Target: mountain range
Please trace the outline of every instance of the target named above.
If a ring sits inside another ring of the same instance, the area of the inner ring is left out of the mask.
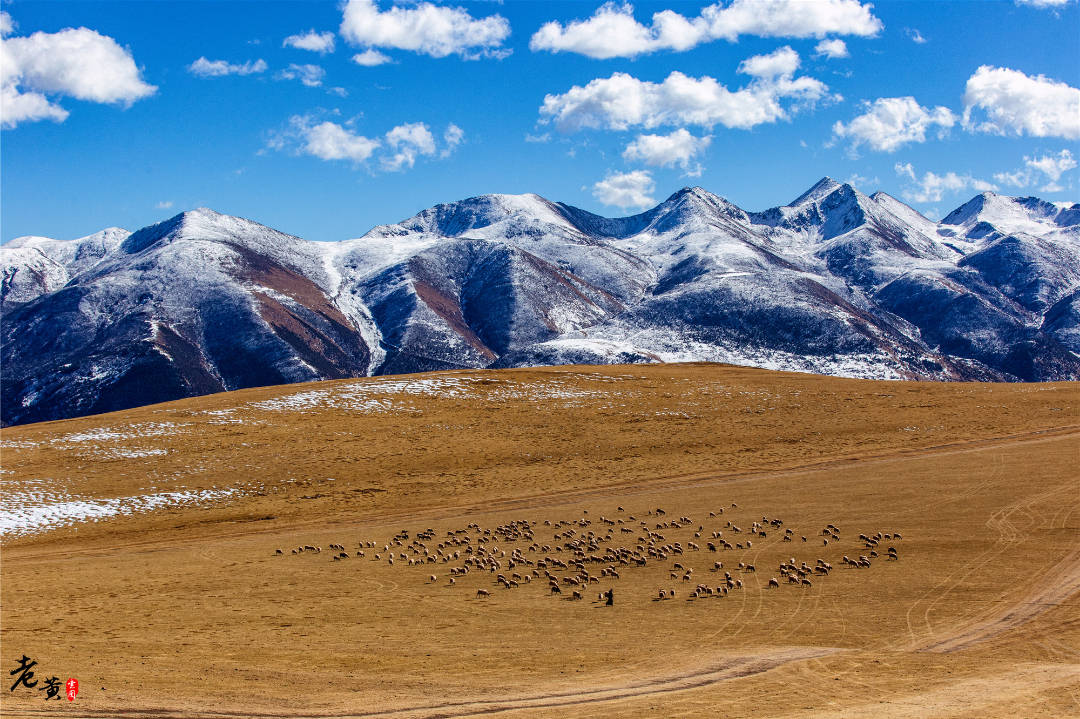
[[[132,232],[113,227],[74,241],[22,236],[1,247],[0,421],[7,425],[79,416],[242,387],[443,369],[589,363],[712,361],[853,377],[946,380],[1039,381],[1080,379],[1080,205],[981,193],[936,223],[884,192],[866,196],[851,185],[824,178],[795,201],[763,212],[749,212],[700,188],[683,188],[646,213],[610,219],[534,195],[486,195],[432,207],[398,224],[378,226],[357,239],[332,243],[310,242],[243,219],[199,208]]]

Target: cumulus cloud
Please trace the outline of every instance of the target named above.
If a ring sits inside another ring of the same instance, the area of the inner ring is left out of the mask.
[[[446,158],[463,142],[464,136],[464,132],[457,124],[450,123],[447,127],[443,134],[444,144],[444,148],[440,154],[440,158]]]
[[[210,61],[205,57],[200,57],[188,66],[188,71],[192,74],[202,77],[217,77],[231,75],[247,75],[265,72],[267,68],[266,62],[261,59],[246,62],[242,64],[233,64],[223,60]]]
[[[61,123],[70,114],[48,96],[65,96],[98,103],[120,103],[126,105],[153,94],[157,88],[144,82],[129,50],[122,47],[113,39],[86,28],[68,28],[55,33],[36,32],[26,37],[6,37],[0,45],[0,125],[11,129],[22,122],[50,119]],[[9,16],[4,22],[6,34],[14,28]]]
[[[156,209],[168,209],[174,206],[174,202],[171,200],[164,201],[160,201],[154,205]]]
[[[289,36],[283,42],[283,47],[291,47],[320,53],[321,54],[332,53],[335,48],[335,35],[330,31],[318,33],[313,29],[305,33]]]
[[[928,41],[917,28],[905,28],[905,32],[912,41],[917,44],[924,44]]]
[[[1047,155],[1036,158],[1025,157],[1025,164],[1031,168],[1037,170],[1047,176],[1051,181],[1056,183],[1064,172],[1076,168],[1078,164],[1068,149],[1062,149],[1057,156]]]
[[[1038,189],[1047,192],[1056,192],[1064,189],[1058,182],[1064,173],[1077,167],[1077,163],[1070,150],[1064,149],[1056,154],[1048,154],[1040,157],[1024,156],[1024,167],[1010,172],[1002,172],[994,174],[994,179],[1003,184],[1019,187],[1028,187],[1040,181],[1040,176],[1045,177],[1047,183]]]
[[[374,49],[370,49],[363,52],[356,54],[351,58],[354,63],[366,67],[372,67],[392,62],[390,57]]]
[[[610,173],[602,180],[593,185],[593,195],[603,204],[618,207],[622,209],[647,207],[656,203],[651,194],[655,189],[653,180],[649,171],[639,170],[627,173]]]
[[[749,58],[740,65],[740,71],[750,74],[753,79],[743,88],[732,91],[711,77],[693,78],[676,71],[671,73],[662,83],[643,81],[625,73],[615,73],[609,78],[598,78],[583,86],[573,86],[567,93],[546,96],[540,109],[541,123],[553,122],[561,132],[571,132],[587,128],[624,130],[637,126],[649,129],[664,125],[696,125],[710,128],[718,124],[730,128],[748,129],[758,125],[788,118],[788,110],[780,102],[786,99],[794,108],[813,104],[828,97],[828,87],[819,80],[805,76],[795,77],[790,73],[798,64],[798,55],[786,47],[771,54]]]
[[[666,135],[638,135],[636,139],[627,146],[622,155],[625,160],[640,161],[652,166],[667,167],[678,165],[685,170],[689,170],[691,161],[705,150],[711,142],[711,136],[697,138],[684,128]]]
[[[337,123],[326,121],[316,123],[310,116],[293,116],[290,120],[288,129],[271,139],[270,146],[276,149],[285,149],[291,146],[295,153],[311,155],[323,160],[347,160],[357,163],[363,163],[382,145],[378,139],[372,139],[359,134]]]
[[[872,5],[853,0],[734,0],[728,6],[718,3],[704,8],[698,16],[690,18],[669,10],[653,13],[651,25],[646,26],[635,19],[632,5],[626,3],[606,2],[589,19],[572,21],[564,25],[556,21],[547,22],[529,39],[532,51],[571,52],[597,59],[632,57],[664,50],[684,51],[706,42],[722,39],[734,42],[743,34],[764,37],[823,38],[827,35],[874,36],[881,30],[882,24],[871,12]]]
[[[964,127],[969,130],[1002,134],[1032,135],[1038,137],[1059,137],[1067,139],[1080,139],[1080,90],[1042,75],[1032,77],[1016,70],[983,65],[967,81],[964,99],[965,107],[963,118]],[[984,120],[976,120],[976,115],[986,115]]]
[[[906,200],[920,203],[941,201],[946,193],[954,193],[970,189],[980,192],[998,190],[997,186],[967,174],[963,175],[950,171],[942,175],[927,171],[920,179],[911,163],[896,163],[894,169],[898,175],[909,178],[913,184],[902,191],[902,195]]]
[[[0,11],[0,37],[9,35],[14,31],[15,23],[9,14],[4,11]]]
[[[406,50],[441,58],[455,53],[466,59],[485,57],[505,57],[511,51],[499,49],[510,34],[510,23],[499,14],[477,19],[472,17],[466,9],[447,7],[423,1],[407,7],[393,6],[382,12],[373,0],[349,0],[344,9],[340,33],[350,43],[371,48],[378,47]]]
[[[784,46],[768,54],[753,56],[741,62],[736,71],[758,78],[772,78],[780,76],[792,76],[800,65],[800,59],[798,53],[788,46]]]
[[[277,79],[288,80],[300,80],[305,86],[312,87],[317,87],[321,86],[326,71],[320,66],[309,64],[290,64],[289,67],[281,71],[276,75]]]
[[[943,134],[956,123],[956,116],[947,108],[940,106],[931,109],[923,107],[911,96],[894,98],[879,98],[872,102],[864,102],[864,113],[855,117],[848,123],[836,122],[833,127],[833,140],[851,138],[850,150],[853,155],[861,144],[866,144],[875,151],[892,152],[907,143],[923,143],[926,138],[926,132],[934,127],[939,128],[939,136]]]
[[[381,136],[368,137],[356,131],[352,122],[340,123],[320,119],[312,115],[297,115],[290,118],[285,128],[271,135],[268,144],[271,149],[312,156],[325,161],[349,161],[358,166],[375,161],[383,171],[398,171],[414,167],[417,158],[435,156],[446,157],[463,141],[464,131],[452,122],[443,133],[442,153],[427,124],[420,122],[402,124],[394,127]]]
[[[389,171],[397,171],[414,166],[417,156],[422,155],[430,156],[435,154],[435,139],[425,123],[411,123],[398,126],[394,128],[386,134],[386,142],[394,153],[381,159],[382,169]]]
[[[849,57],[849,53],[845,42],[837,38],[823,40],[816,45],[814,53],[818,56],[823,56],[830,59],[837,59]]]
[[[1072,0],[1016,0],[1016,5],[1027,5],[1039,8],[1058,8],[1066,5]]]

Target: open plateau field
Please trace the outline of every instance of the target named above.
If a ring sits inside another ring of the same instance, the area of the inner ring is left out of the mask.
[[[457,371],[250,389],[82,418],[7,428],[2,431],[0,611],[1,714],[6,717],[471,717],[1080,717],[1080,384],[927,383],[857,380],[703,364]],[[24,655],[36,660],[35,679],[76,677],[81,685],[76,702],[44,700],[40,688],[10,687],[9,673]],[[612,607],[598,598],[613,589]]]

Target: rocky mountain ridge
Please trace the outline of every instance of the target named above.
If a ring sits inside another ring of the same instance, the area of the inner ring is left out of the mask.
[[[131,233],[114,227],[78,240],[21,237],[0,248],[2,329],[2,421],[11,424],[75,416],[247,386],[467,367],[705,360],[847,376],[949,380],[1059,380],[1080,378],[1080,206],[982,193],[935,223],[886,193],[867,194],[826,177],[788,205],[750,213],[700,188],[684,188],[650,210],[630,217],[606,218],[534,195],[488,195],[435,206],[397,224],[379,226],[357,239],[334,243],[309,242],[253,222],[199,208]]]

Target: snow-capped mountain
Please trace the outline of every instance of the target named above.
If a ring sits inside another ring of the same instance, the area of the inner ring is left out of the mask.
[[[2,420],[8,424],[68,417],[247,386],[438,369],[545,364],[707,360],[848,376],[935,379],[1043,380],[1080,378],[1080,207],[983,193],[936,223],[883,192],[869,196],[826,177],[788,205],[751,213],[700,188],[684,188],[647,213],[610,219],[533,195],[488,195],[433,207],[395,225],[378,226],[359,238],[335,243],[311,243],[244,219],[198,208],[131,234],[114,228],[74,241],[19,237],[0,249],[3,272]]]

